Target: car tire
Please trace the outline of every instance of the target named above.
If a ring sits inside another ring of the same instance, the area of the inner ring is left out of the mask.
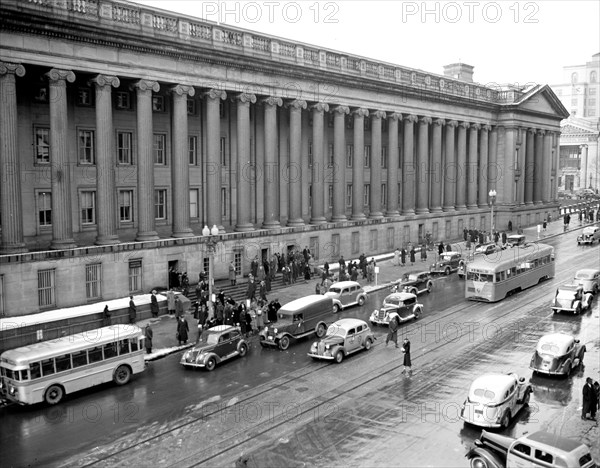
[[[567,378],[571,375],[572,369],[572,364],[570,361],[569,363],[565,368],[565,377]]]
[[[502,417],[500,424],[500,425],[502,429],[506,429],[510,424],[511,418],[511,414],[509,410],[506,410]]]
[[[488,462],[488,460],[483,457],[479,456],[475,456],[471,458],[470,457],[469,464],[470,468],[493,468]]]
[[[372,342],[371,338],[366,338],[364,346],[365,350],[369,350],[372,346],[373,342]]]
[[[358,299],[358,304],[359,306],[363,306],[365,303],[365,298],[366,297],[362,296]]]
[[[239,352],[240,357],[244,357],[247,355],[248,351],[248,347],[245,343],[241,343],[243,344],[240,344],[238,352]]]
[[[334,357],[335,362],[338,364],[342,362],[344,358],[344,353],[340,350],[338,351],[337,351]]]
[[[430,293],[431,293],[432,287],[432,282],[429,282],[427,285],[427,292]]]
[[[290,344],[290,340],[288,336],[283,336],[279,341],[279,349],[282,350],[286,350],[288,349]]]
[[[322,338],[325,334],[326,332],[326,328],[324,324],[323,323],[319,323],[316,328],[315,331],[315,333],[318,338]]]
[[[115,384],[120,385],[125,385],[130,381],[132,373],[130,368],[126,365],[120,365],[115,371],[113,375],[113,380]]]
[[[47,404],[52,405],[58,404],[62,399],[64,395],[64,389],[59,385],[51,385],[46,391],[44,396],[44,400],[45,400]]]
[[[582,309],[581,304],[578,304],[574,312],[574,315],[580,315],[582,311]]]
[[[449,276],[451,273],[451,269],[448,267],[447,266],[444,272],[446,276]]]
[[[211,371],[215,369],[216,365],[216,361],[214,357],[210,357],[206,362],[205,367],[207,371]]]
[[[420,308],[417,308],[414,313],[414,320],[418,320],[422,312]]]
[[[596,284],[595,283],[593,289],[592,293],[595,295],[599,294],[598,293],[598,285]]]
[[[340,308],[338,304],[334,304],[333,307],[333,313],[338,313],[340,310]]]
[[[526,406],[529,404],[530,398],[530,391],[528,390],[527,389],[523,398],[522,403],[525,407]]]

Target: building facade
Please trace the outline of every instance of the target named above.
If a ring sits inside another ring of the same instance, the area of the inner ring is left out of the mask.
[[[0,313],[10,316],[113,298],[166,285],[169,266],[188,272],[193,281],[210,262],[202,227],[219,227],[215,274],[225,274],[231,260],[241,276],[247,273],[250,260],[307,246],[319,261],[383,252],[422,241],[428,231],[436,241],[460,238],[464,228],[505,230],[509,220],[514,227],[533,224],[550,215],[557,216],[558,136],[567,112],[549,86],[537,86],[524,92],[486,88],[470,81],[473,69],[467,65],[460,81],[451,76],[462,64],[453,64],[447,77],[368,59],[120,1],[88,0],[3,0],[0,24],[0,232]],[[498,192],[491,221],[489,190]]]

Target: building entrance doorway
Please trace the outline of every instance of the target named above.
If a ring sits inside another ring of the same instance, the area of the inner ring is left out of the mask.
[[[168,262],[168,289],[174,288],[176,289],[180,287],[179,272],[179,260],[172,260]]]

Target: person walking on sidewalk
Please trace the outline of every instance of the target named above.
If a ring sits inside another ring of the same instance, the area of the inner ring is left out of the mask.
[[[136,306],[133,300],[133,296],[130,296],[129,307],[129,318],[130,324],[135,324],[136,320],[137,311]]]
[[[156,296],[156,292],[157,291],[153,290],[151,296],[151,313],[152,317],[158,317],[159,313],[159,307],[158,302]]]
[[[394,342],[396,348],[398,348],[397,335],[397,331],[399,327],[399,322],[398,315],[396,314],[389,323],[389,327],[388,332],[386,339],[386,348],[390,340]]]
[[[400,254],[401,266],[404,267],[406,263],[406,257],[407,253],[405,248],[403,246],[400,252]]]
[[[595,420],[596,410],[597,404],[596,393],[593,387],[593,381],[590,377],[586,377],[586,382],[584,386],[582,391],[583,403],[582,410],[581,419]],[[588,413],[590,413],[590,417],[586,417]]]
[[[152,353],[152,346],[153,332],[151,328],[150,324],[147,324],[144,331],[145,339],[145,347],[147,355]]]
[[[404,339],[402,347],[402,351],[404,354],[403,362],[404,368],[402,372],[403,374],[407,372],[409,377],[410,376],[412,375],[412,366],[410,350],[410,342],[408,338],[404,338]]]
[[[187,343],[188,339],[189,326],[185,318],[182,316],[178,318],[176,336],[180,345]]]
[[[104,326],[110,326],[111,324],[111,313],[107,304],[105,307],[103,313],[103,318]]]
[[[236,285],[236,272],[234,264],[232,260],[229,265],[229,278],[231,285],[232,286]]]
[[[177,318],[182,317],[184,312],[183,309],[183,303],[180,299],[180,297],[181,296],[177,295],[175,297],[175,310],[176,316]]]
[[[173,289],[171,287],[167,293],[167,300],[168,314],[170,315],[174,315],[175,313],[175,295]]]
[[[410,252],[410,258],[411,266],[414,266],[415,261],[415,257],[416,253],[414,246],[412,246]]]

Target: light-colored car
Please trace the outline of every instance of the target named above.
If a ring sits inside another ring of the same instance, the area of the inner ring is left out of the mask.
[[[530,363],[530,367],[535,372],[553,375],[570,375],[572,369],[582,366],[586,347],[572,336],[564,333],[548,334],[540,338]]]
[[[514,235],[509,235],[507,238],[507,243],[506,241],[507,246],[511,248],[514,247],[520,247],[525,245],[526,243],[526,239],[525,235],[521,234],[512,234]]]
[[[320,340],[313,343],[308,354],[311,358],[316,359],[332,360],[340,364],[345,357],[361,350],[369,350],[373,345],[375,338],[367,323],[362,320],[351,318],[336,321],[328,327],[325,337]]]
[[[589,448],[581,442],[559,436],[555,434],[540,431],[522,436],[517,439],[499,434],[489,433],[484,430],[479,439],[474,442],[475,446],[465,455],[469,460],[471,468],[504,468],[508,467],[555,468],[573,467],[582,468],[593,468],[597,466],[592,457]]]
[[[572,312],[576,315],[590,308],[593,300],[593,294],[584,292],[584,288],[580,284],[575,283],[571,284],[560,285],[556,292],[552,309],[556,313],[564,311],[568,312]]]
[[[583,293],[588,293],[597,294],[600,288],[600,269],[594,268],[589,268],[587,269],[582,269],[577,271],[574,278],[574,282],[580,284],[583,288]]]
[[[467,423],[483,427],[496,428],[506,428],[510,423],[512,419],[522,408],[528,404],[532,388],[523,377],[519,378],[515,373],[502,374],[498,373],[490,373],[479,377],[473,381],[466,400],[461,411],[461,418]]]
[[[474,251],[474,255],[491,255],[504,249],[500,246],[492,242],[493,243],[482,244],[477,246]]]
[[[245,357],[248,351],[248,344],[243,338],[240,330],[236,327],[228,325],[219,325],[208,329],[203,332],[198,344],[184,353],[180,361],[184,367],[192,367],[203,368],[209,371],[213,370],[217,364],[238,356]]]
[[[347,307],[355,305],[363,306],[366,301],[367,294],[359,283],[354,281],[344,281],[333,283],[325,294],[325,296],[331,297],[333,304],[333,311],[337,312]]]
[[[388,325],[393,318],[397,316],[400,323],[413,319],[418,319],[423,312],[423,305],[417,302],[417,295],[405,292],[398,292],[388,295],[383,302],[382,307],[371,314],[370,321],[372,325]]]
[[[588,226],[583,228],[582,232],[577,238],[577,244],[579,245],[584,244],[588,244],[593,245],[594,242],[597,241],[600,243],[600,226]]]

